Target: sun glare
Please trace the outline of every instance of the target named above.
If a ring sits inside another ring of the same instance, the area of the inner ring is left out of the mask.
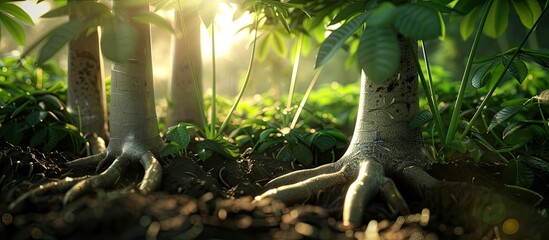
[[[235,43],[248,40],[248,36],[243,32],[237,32],[243,27],[253,21],[253,16],[250,14],[245,14],[240,18],[233,21],[233,16],[236,6],[233,4],[230,5],[226,4],[219,4],[219,11],[215,19],[215,52],[217,57],[223,57],[229,55],[232,47]],[[211,26],[210,29],[202,28],[201,36],[201,40],[203,59],[206,60],[211,59],[212,49]]]
[[[51,5],[49,2],[45,1],[38,3],[38,4],[34,1],[23,1],[21,2],[17,2],[16,4],[29,14],[29,15],[35,23],[39,20],[41,16],[51,9]]]

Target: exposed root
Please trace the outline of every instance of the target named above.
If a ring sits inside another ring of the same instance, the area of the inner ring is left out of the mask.
[[[156,189],[161,185],[162,169],[160,162],[154,156],[150,151],[136,151],[129,151],[129,153],[123,153],[119,156],[115,158],[111,154],[107,154],[106,152],[75,160],[65,165],[70,168],[76,168],[84,166],[94,165],[98,166],[98,171],[104,163],[113,161],[107,169],[96,175],[73,178],[68,177],[64,179],[41,185],[21,195],[9,205],[9,210],[13,211],[19,208],[27,198],[51,192],[58,192],[67,191],[63,199],[63,204],[66,204],[81,196],[98,188],[107,188],[116,184],[122,173],[130,164],[133,161],[139,160],[144,169],[144,176],[137,189],[141,193],[146,194]],[[136,152],[143,152],[140,156]]]
[[[343,214],[343,223],[347,226],[355,226],[361,224],[364,206],[369,201],[380,191],[381,191],[393,209],[400,211],[403,214],[410,213],[407,205],[391,180],[385,177],[383,165],[370,159],[361,161],[358,170],[355,164],[349,164],[345,165],[340,169],[336,169],[334,164],[329,164],[312,169],[297,171],[282,176],[274,179],[265,186],[271,188],[261,195],[256,197],[254,201],[259,201],[265,198],[272,198],[287,203],[294,203],[307,200],[321,191],[339,185],[347,184],[351,181],[354,180],[348,188],[344,203]]]

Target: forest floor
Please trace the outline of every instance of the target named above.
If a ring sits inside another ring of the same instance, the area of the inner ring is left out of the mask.
[[[8,213],[7,208],[10,202],[29,189],[68,176],[80,176],[86,174],[94,174],[95,168],[74,170],[64,169],[63,164],[75,158],[69,154],[63,153],[45,154],[32,149],[22,148],[5,143],[0,144],[0,239],[246,239],[363,239],[379,235],[383,239],[536,239],[527,237],[503,236],[497,233],[497,226],[469,229],[448,225],[435,216],[428,213],[421,202],[408,198],[413,215],[400,216],[387,207],[383,199],[377,197],[366,208],[365,219],[370,219],[364,225],[353,229],[344,228],[340,219],[344,193],[344,187],[321,193],[302,204],[288,206],[276,201],[265,200],[252,204],[253,197],[263,192],[262,185],[274,177],[293,170],[295,166],[286,162],[280,162],[262,155],[248,155],[234,161],[213,158],[205,162],[196,161],[192,156],[162,159],[164,172],[163,184],[159,190],[146,196],[135,192],[135,181],[140,178],[141,166],[136,166],[121,178],[116,191],[99,189],[94,193],[82,197],[66,206],[62,205],[63,192],[32,197],[20,207]],[[443,166],[433,166],[434,172],[449,178],[452,171],[463,180],[472,176],[483,180],[487,175],[496,176],[502,171],[501,166],[463,167],[453,164],[450,172]],[[543,185],[538,192],[549,198],[549,188]],[[539,224],[547,229],[549,221]]]

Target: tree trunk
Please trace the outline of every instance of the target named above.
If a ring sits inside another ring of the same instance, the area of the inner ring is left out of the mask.
[[[426,166],[425,157],[422,153],[423,145],[420,128],[411,128],[409,124],[418,113],[419,105],[417,71],[414,64],[415,60],[411,51],[408,40],[399,35],[400,50],[401,54],[399,67],[397,71],[392,77],[381,83],[374,83],[362,72],[361,79],[361,88],[357,119],[353,136],[346,154],[354,162],[370,158],[374,158],[385,166],[388,175],[393,175],[401,171],[404,167],[412,165]]]
[[[166,126],[173,126],[180,122],[185,122],[200,125],[202,122],[201,117],[201,113],[198,102],[200,98],[202,89],[202,76],[201,43],[200,33],[201,25],[201,21],[197,11],[193,9],[192,13],[187,11],[183,12],[175,11],[174,14],[176,30],[179,32],[172,39],[172,78],[168,87],[168,94],[169,106]],[[196,88],[200,91],[197,97]],[[193,70],[195,79],[193,82]],[[198,86],[194,87],[195,81]]]
[[[83,33],[75,39],[70,42],[68,50],[69,52],[68,65],[68,97],[67,106],[73,117],[83,133],[95,134],[104,139],[108,139],[107,113],[103,67],[99,44],[99,33],[96,31],[89,34]],[[78,18],[83,16],[70,15],[70,19]],[[74,0],[68,2],[69,6]]]
[[[120,151],[133,151],[125,148],[137,142],[140,148],[149,149],[154,155],[158,156],[159,151],[162,146],[162,142],[159,136],[158,125],[155,109],[154,87],[152,65],[150,34],[150,24],[132,23],[136,29],[138,34],[137,42],[137,48],[132,58],[123,63],[114,63],[111,73],[112,78],[110,112],[109,120],[110,128],[110,139],[108,147],[109,154],[114,153],[118,156]],[[117,6],[119,0],[113,0],[113,6],[117,15],[128,18],[132,13],[148,11],[148,9],[136,8],[120,10]]]

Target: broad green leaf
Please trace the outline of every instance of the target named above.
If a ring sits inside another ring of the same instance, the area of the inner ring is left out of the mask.
[[[278,160],[285,161],[291,161],[293,160],[293,156],[291,147],[289,145],[285,145],[285,146],[281,148],[276,156],[277,161]]]
[[[460,34],[463,40],[467,40],[470,37],[474,30],[482,10],[482,7],[478,7],[473,9],[464,16],[461,21],[460,26]]]
[[[238,149],[233,145],[227,142],[226,140],[220,139],[210,140],[212,139],[207,139],[203,141],[202,141],[197,144],[198,149],[203,149],[210,150],[217,153],[222,155],[230,159],[235,159],[239,155],[238,153]]]
[[[45,95],[44,95],[38,98],[37,97],[37,101],[42,101],[48,103],[54,109],[62,110],[64,109],[64,105],[62,101],[60,99],[53,95],[49,94]]]
[[[380,6],[375,9],[374,9],[372,13],[368,15],[367,20],[366,18],[367,27],[386,27],[390,26],[393,22],[395,18],[395,17],[400,13],[396,11],[396,8],[392,3],[388,2],[383,2]]]
[[[362,2],[355,2],[350,4],[337,13],[337,14],[331,21],[328,25],[332,25],[348,19],[356,14],[360,13],[365,11],[366,3]]]
[[[267,129],[261,132],[259,137],[259,141],[263,141],[270,137],[271,134],[274,133],[279,133],[279,130],[274,128],[271,128]]]
[[[502,135],[503,139],[506,139],[509,135],[514,133],[519,130],[525,127],[527,125],[519,122],[515,122],[515,123],[509,125],[503,130]]]
[[[34,23],[32,19],[23,9],[18,6],[14,4],[6,3],[0,3],[0,11],[8,14],[11,15],[17,19],[22,21],[28,24],[34,25]]]
[[[199,150],[198,153],[199,158],[203,161],[205,161],[211,157],[213,153],[214,152],[210,149],[203,148]]]
[[[507,166],[503,172],[503,176],[502,178],[506,184],[516,185],[518,186],[527,188],[531,186],[534,180],[535,176],[534,172],[525,164],[520,161],[512,159],[507,165]]]
[[[540,17],[541,13],[541,8],[537,0],[514,0],[510,2],[512,2],[521,22],[525,27],[529,29],[532,28],[536,20]]]
[[[492,130],[495,127],[505,122],[513,116],[523,109],[523,106],[517,105],[513,106],[511,106],[505,107],[496,113],[496,114],[492,120],[487,130],[488,132]]]
[[[10,118],[14,118],[15,117],[24,110],[26,109],[26,107],[33,101],[30,99],[28,100],[21,105],[17,107],[14,111],[10,116]]]
[[[39,130],[34,133],[29,142],[29,146],[34,148],[38,148],[41,144],[43,144],[47,136],[48,130],[47,128],[40,128]]]
[[[548,162],[538,158],[532,156],[528,156],[522,155],[517,158],[521,161],[521,162],[531,167],[539,170],[545,173],[549,173],[549,164]]]
[[[515,105],[523,105],[528,102],[528,98],[515,98],[517,99],[512,99],[505,101],[499,105],[502,107],[505,107]]]
[[[426,110],[422,110],[424,111],[419,112],[409,124],[410,127],[413,128],[417,128],[425,124],[433,121],[433,116],[431,112]]]
[[[400,33],[409,38],[417,40],[425,40],[434,39],[442,35],[442,27],[438,13],[433,9],[424,5],[418,4],[407,4],[398,7],[398,11],[396,15],[395,24],[396,27]]]
[[[41,122],[48,116],[48,112],[46,111],[35,111],[33,112],[32,112],[26,116],[26,121],[29,126],[34,127],[37,123]]]
[[[333,148],[336,146],[336,142],[334,138],[332,136],[321,134],[315,134],[315,136],[312,143],[322,152],[324,152]]]
[[[519,83],[520,84],[522,83],[528,74],[528,69],[525,63],[522,61],[515,58],[512,62],[507,70],[507,72],[511,74]],[[503,56],[502,59],[502,63],[505,67],[509,62],[510,57],[508,56]]]
[[[255,39],[255,41],[259,41],[257,44],[257,55],[260,60],[261,60],[265,59],[268,54],[269,51],[273,40],[270,33],[268,35],[260,37],[262,38]]]
[[[175,156],[180,156],[182,151],[182,148],[175,142],[171,142],[169,143],[164,145],[161,150],[160,153],[160,157]]]
[[[49,59],[63,47],[78,35],[83,32],[86,26],[84,20],[80,19],[69,21],[56,28],[51,32],[50,32],[46,42],[40,49],[36,63],[39,66]]]
[[[292,145],[292,150],[293,154],[297,161],[307,167],[311,166],[313,162],[313,155],[311,151],[306,145],[300,143],[296,145]]]
[[[471,83],[474,88],[479,89],[483,87],[487,84],[491,77],[491,67],[494,65],[491,63],[486,63],[477,68],[473,74],[472,78]]]
[[[67,136],[67,132],[64,126],[64,124],[55,124],[48,128],[47,140],[44,146],[43,145],[43,150],[47,151],[48,152],[53,151],[58,144]]]
[[[6,29],[13,39],[16,44],[21,45],[25,45],[26,41],[26,36],[23,28],[16,21],[12,19],[8,16],[1,12],[0,13],[0,22],[2,22],[2,26]]]
[[[168,130],[166,134],[166,138],[168,141],[172,141],[176,142],[181,149],[186,149],[190,141],[190,135],[188,130],[186,126],[181,124],[176,125],[178,126],[170,127]]]
[[[201,3],[198,10],[200,17],[206,28],[209,28],[214,20],[217,12],[219,8],[218,9],[219,1],[217,0],[209,0],[207,1],[201,1]]]
[[[284,36],[279,31],[275,31],[272,33],[273,41],[273,48],[276,53],[281,57],[285,57],[286,56],[288,51]]]
[[[398,66],[400,58],[400,52],[399,45],[396,34],[392,28],[370,27],[372,28],[367,27],[361,37],[359,47],[357,51],[358,63],[363,70],[367,77],[375,83],[381,83],[394,74]]]
[[[515,148],[521,147],[530,142],[534,137],[533,131],[529,128],[524,128],[526,129],[521,129],[513,132],[513,133],[507,135],[507,136],[504,140],[504,142],[512,148],[517,149]]]
[[[172,24],[157,14],[155,13],[150,12],[146,13],[143,13],[132,16],[132,19],[138,22],[144,23],[147,24],[152,24],[161,28],[162,29],[167,31],[171,33],[175,33],[174,29],[172,28]]]
[[[356,32],[359,27],[363,24],[366,18],[366,14],[364,13],[344,24],[329,35],[326,39],[321,45],[318,52],[316,57],[315,68],[321,67],[328,62],[347,40],[352,34]]]
[[[508,25],[509,21],[509,5],[508,1],[502,0],[493,2],[487,16],[485,25],[483,31],[483,33],[490,37],[495,38],[499,37],[506,29]]]
[[[281,138],[277,138],[279,139],[274,139],[266,141],[262,143],[261,142],[257,150],[259,153],[264,153],[268,150],[277,146],[283,143],[285,139]]]
[[[341,141],[339,142],[344,142],[346,143],[348,141],[347,136],[340,131],[341,130],[333,129],[323,129],[318,131],[318,132],[324,134],[334,137],[335,139]]]
[[[134,55],[135,51],[137,50],[138,36],[137,30],[130,23],[123,21],[119,21],[112,25],[106,26],[101,30],[103,30],[101,40],[101,47],[103,55],[109,59],[115,62],[125,62]]]

